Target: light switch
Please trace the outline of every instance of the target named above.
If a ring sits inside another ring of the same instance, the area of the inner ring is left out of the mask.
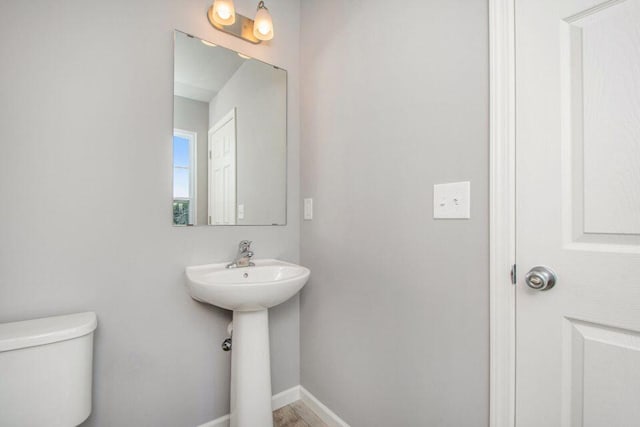
[[[312,220],[313,218],[313,199],[311,198],[305,198],[304,201],[304,220]]]
[[[244,218],[245,212],[244,208],[244,204],[239,204],[238,206],[237,215],[239,220],[245,219]]]
[[[456,183],[438,184],[434,185],[433,196],[433,217],[436,219],[470,219],[470,182],[458,182]]]

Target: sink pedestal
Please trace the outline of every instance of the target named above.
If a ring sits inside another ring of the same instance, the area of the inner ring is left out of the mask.
[[[233,311],[233,318],[232,359],[231,364],[231,404],[230,423],[231,427],[273,427],[271,395],[270,360],[268,321],[268,309],[256,311]]]
[[[231,427],[273,427],[272,413],[268,316],[267,309],[282,303],[295,295],[309,280],[310,270],[301,266],[273,259],[254,260],[255,265],[250,267],[229,269],[225,263],[186,267],[188,291],[194,299],[233,311],[232,365],[231,374]]]

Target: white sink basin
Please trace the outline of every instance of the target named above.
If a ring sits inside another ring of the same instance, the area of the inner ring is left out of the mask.
[[[256,266],[241,268],[227,269],[224,263],[187,267],[186,271],[189,293],[196,300],[234,311],[254,311],[266,309],[282,303],[296,294],[306,283],[310,275],[309,269],[301,266],[273,259],[254,260]]]
[[[310,271],[305,267],[273,259],[255,260],[255,266],[241,268],[227,269],[225,263],[186,267],[188,291],[194,299],[233,311],[233,329],[231,363],[230,427],[273,427],[272,418],[268,316],[268,309],[287,300],[296,294],[309,279]]]

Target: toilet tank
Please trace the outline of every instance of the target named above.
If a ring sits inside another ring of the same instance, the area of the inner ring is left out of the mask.
[[[97,321],[95,313],[89,312],[0,324],[0,427],[28,427],[32,426],[63,427],[77,426],[85,420],[91,412],[92,386],[93,336]]]

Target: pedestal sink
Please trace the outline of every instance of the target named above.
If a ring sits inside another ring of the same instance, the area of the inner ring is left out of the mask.
[[[270,363],[268,323],[268,309],[287,300],[296,294],[307,283],[310,273],[309,269],[301,266],[273,259],[255,260],[255,266],[241,268],[227,269],[225,263],[186,267],[186,274],[189,293],[196,300],[233,311],[233,332],[231,386],[231,427],[272,427]]]

